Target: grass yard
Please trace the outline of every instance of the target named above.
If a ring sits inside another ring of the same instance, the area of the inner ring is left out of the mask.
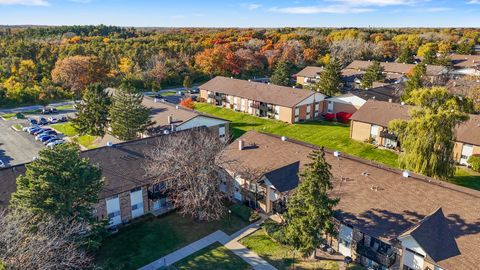
[[[238,138],[244,133],[249,130],[254,130],[287,137],[312,144],[343,152],[369,160],[371,160],[394,167],[398,167],[398,154],[388,150],[378,149],[371,145],[350,139],[350,127],[342,124],[322,121],[311,121],[303,123],[293,124],[289,124],[274,120],[265,119],[203,103],[195,103],[195,109],[202,112],[231,121],[232,134],[234,138]],[[480,175],[460,168],[450,182],[469,188],[480,190]]]
[[[50,126],[59,132],[63,133],[65,136],[72,137],[78,135],[78,133],[71,122],[67,122],[65,123],[53,124]]]
[[[225,218],[219,221],[204,223],[198,223],[194,221],[189,217],[183,217],[179,214],[174,212],[157,218],[148,218],[136,222],[122,229],[116,234],[112,235],[105,240],[98,253],[97,260],[98,265],[106,269],[136,269],[149,263],[193,242],[219,229],[226,233],[231,234],[249,224],[232,214],[231,219]]]
[[[204,269],[213,270],[246,270],[251,269],[251,266],[244,261],[239,257],[219,243],[215,243],[210,246],[203,249],[189,256],[174,264],[175,268],[179,270],[206,270]]]
[[[75,142],[88,149],[92,149],[97,148],[97,145],[94,143],[97,138],[96,136],[86,135],[82,135],[74,138],[73,139]]]
[[[397,154],[389,150],[377,149],[371,145],[355,141],[350,138],[350,129],[348,125],[322,121],[311,121],[303,123],[293,124],[289,124],[274,120],[265,119],[226,109],[203,103],[195,103],[195,109],[202,112],[226,119],[231,121],[232,134],[236,139],[249,130],[253,130],[265,132],[277,135],[286,136],[290,138],[320,146],[323,146],[333,150],[338,150],[356,156],[375,161],[392,166],[397,166]]]
[[[54,107],[59,111],[68,110],[72,110],[74,109],[73,105],[63,105],[61,106]]]
[[[275,267],[280,270],[287,270],[291,269],[293,262],[291,249],[272,240],[262,228],[253,234],[242,239],[240,242],[245,246],[256,253]],[[302,270],[312,269],[335,270],[339,270],[339,263],[336,261],[326,260],[312,261],[300,258],[298,258],[298,252],[295,259],[295,269]],[[352,265],[347,268],[347,270],[364,270],[365,268],[356,265]]]
[[[0,115],[6,120],[10,120],[14,118],[15,118],[18,113],[8,113]],[[40,112],[39,110],[29,110],[31,111],[25,111],[21,112],[23,115],[28,116],[26,115],[36,114]]]
[[[13,128],[18,131],[22,131],[23,126],[20,124],[15,124],[11,126],[13,127]]]

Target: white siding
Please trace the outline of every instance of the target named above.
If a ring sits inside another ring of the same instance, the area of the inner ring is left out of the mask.
[[[194,118],[189,120],[188,121],[183,123],[176,128],[177,131],[190,129],[192,128],[204,126],[206,127],[210,127],[225,124],[229,122],[222,120],[208,117],[204,116],[198,116]]]

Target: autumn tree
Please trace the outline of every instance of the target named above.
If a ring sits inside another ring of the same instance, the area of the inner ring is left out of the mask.
[[[419,89],[423,87],[423,78],[426,73],[426,66],[422,64],[418,64],[418,65],[414,67],[410,74],[407,75],[407,80],[401,97],[402,101],[407,102],[410,100],[410,96],[412,91]]]
[[[271,77],[271,83],[275,84],[276,85],[286,86],[290,85],[290,69],[288,63],[283,61],[279,61],[281,62],[278,62],[273,73]]]
[[[364,89],[367,89],[372,87],[374,82],[380,82],[384,81],[385,78],[384,69],[378,61],[374,61],[367,69],[364,75],[362,76],[361,85]]]
[[[195,57],[195,63],[198,68],[205,73],[211,76],[216,75],[232,75],[239,74],[240,68],[239,64],[239,60],[233,49],[231,45],[227,44],[222,45],[217,45],[212,48],[207,48],[202,52],[198,53]]]
[[[397,59],[397,62],[400,63],[404,63],[413,64],[415,61],[414,54],[413,50],[409,47],[407,46],[405,46],[401,48],[399,56]]]
[[[436,64],[437,58],[438,46],[434,43],[427,43],[419,47],[417,54],[419,57],[423,57],[422,63],[430,65],[432,64]]]
[[[320,78],[314,86],[316,90],[328,96],[333,96],[340,92],[342,81],[341,66],[335,61],[330,61],[324,68],[323,72],[320,73]]]
[[[227,195],[220,190],[220,186],[225,177],[222,165],[228,162],[221,154],[227,143],[219,138],[218,134],[206,129],[200,129],[194,130],[183,131],[166,136],[158,137],[156,144],[147,155],[147,162],[145,168],[148,177],[157,183],[164,182],[174,204],[181,214],[190,216],[197,220],[208,221],[220,219],[225,213],[226,210],[223,201]]]
[[[192,82],[190,76],[185,76],[183,82],[183,87],[187,89],[191,88],[192,86]]]
[[[77,110],[76,117],[71,120],[76,130],[82,135],[86,134],[103,137],[105,133],[108,123],[109,111],[109,107],[111,103],[110,95],[108,93],[101,84],[96,83],[88,86],[84,94],[81,102],[77,104]]]
[[[112,103],[109,110],[110,126],[112,130],[112,134],[122,140],[131,140],[139,137],[140,134],[145,132],[150,127],[154,124],[151,120],[150,113],[150,109],[146,107],[142,104],[143,98],[143,94],[138,92],[129,84],[123,84],[115,92],[112,98]]]
[[[399,163],[402,168],[432,177],[443,179],[447,179],[453,176],[455,169],[455,164],[453,155],[453,151],[455,138],[455,127],[464,121],[468,120],[468,116],[465,112],[470,109],[471,104],[466,103],[465,99],[461,99],[450,94],[446,89],[436,87],[413,90],[410,94],[409,103],[416,105],[416,107],[410,110],[410,120],[395,120],[389,123],[389,129],[396,133],[403,150],[399,158]]]
[[[287,222],[286,233],[286,237],[292,246],[299,251],[305,256],[311,254],[324,240],[321,233],[331,234],[335,233],[333,221],[333,208],[338,204],[339,200],[335,198],[331,198],[328,194],[333,187],[332,182],[331,165],[326,162],[325,153],[322,148],[320,151],[316,150],[309,154],[310,163],[306,164],[304,169],[300,176],[302,181],[287,202],[287,209],[286,218]]]
[[[59,60],[55,63],[55,67],[52,71],[51,75],[54,82],[59,83],[70,89],[80,98],[81,94],[81,91],[85,89],[87,85],[94,83],[105,81],[107,76],[107,69],[103,63],[96,57],[90,56],[82,56],[78,55],[69,57]]]

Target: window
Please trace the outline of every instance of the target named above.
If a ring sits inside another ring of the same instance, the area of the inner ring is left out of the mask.
[[[298,107],[296,107],[295,110],[295,116],[298,117],[299,116],[299,112],[300,108]]]
[[[130,207],[132,207],[132,211],[139,209],[143,209],[143,203],[137,203],[139,204],[135,204]]]
[[[115,217],[120,216],[120,211],[114,211],[116,212],[108,213],[108,218],[111,219]]]
[[[141,187],[137,187],[135,188],[130,190],[131,193],[138,191],[142,190],[141,189]]]
[[[311,111],[311,105],[307,105],[307,113],[308,115]]]

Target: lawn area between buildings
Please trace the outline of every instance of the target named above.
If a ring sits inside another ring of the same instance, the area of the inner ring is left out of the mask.
[[[195,109],[201,112],[225,119],[231,121],[232,134],[234,138],[238,138],[244,133],[249,130],[254,130],[273,134],[281,136],[286,136],[293,139],[306,142],[314,145],[323,146],[332,150],[337,150],[351,155],[378,162],[393,167],[398,167],[398,154],[390,150],[378,149],[372,145],[360,142],[350,139],[350,126],[337,123],[322,121],[310,121],[302,123],[292,124],[285,123],[275,120],[265,119],[203,103],[195,103]],[[464,169],[458,169],[455,176],[449,181],[455,184],[474,189],[480,190],[480,175],[474,173]]]
[[[219,243],[215,243],[189,256],[174,264],[174,269],[179,270],[206,270],[204,269],[213,270],[247,270],[252,269],[252,267],[231,251],[226,248]]]
[[[65,123],[54,124],[50,126],[59,132],[64,134],[65,136],[69,137],[75,142],[79,144],[87,149],[92,149],[97,147],[94,142],[97,138],[97,137],[89,135],[79,135],[78,133],[71,122],[67,122]]]
[[[256,232],[240,240],[240,243],[256,253],[275,267],[280,270],[290,270],[294,261],[292,251],[290,247],[279,244],[267,235],[264,229],[261,229]],[[298,252],[295,255],[295,269],[302,270],[312,269],[335,270],[339,270],[339,262],[328,260],[320,260],[316,261],[300,258]],[[363,267],[355,265],[350,265],[346,270],[366,270]]]
[[[184,217],[174,212],[157,218],[149,216],[134,222],[117,233],[106,238],[97,255],[97,264],[105,269],[136,269],[154,261],[207,235],[220,229],[229,235],[248,225],[249,223],[234,215],[229,218],[227,217],[217,221],[199,223],[194,221],[191,217]]]

